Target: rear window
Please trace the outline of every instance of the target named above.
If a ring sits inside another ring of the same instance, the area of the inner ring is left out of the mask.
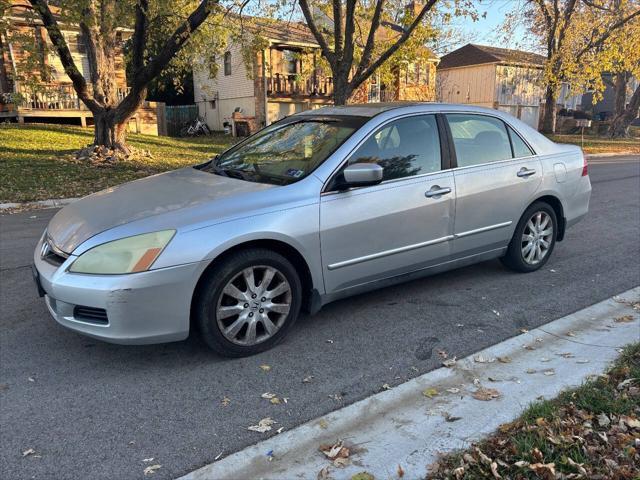
[[[459,167],[469,166],[493,162],[512,158],[511,146],[505,123],[496,118],[482,115],[456,114],[446,114],[451,131],[456,152],[457,163]]]

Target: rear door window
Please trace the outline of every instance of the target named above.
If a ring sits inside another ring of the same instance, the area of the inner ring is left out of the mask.
[[[455,148],[458,167],[465,167],[499,161],[513,158],[510,142],[505,123],[497,118],[483,115],[467,114],[447,114],[446,116],[451,132]]]

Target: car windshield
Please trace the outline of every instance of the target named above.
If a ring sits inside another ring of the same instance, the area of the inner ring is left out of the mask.
[[[351,116],[305,116],[301,117],[291,117],[267,127],[221,155],[202,169],[205,171],[255,182],[282,185],[290,184],[307,176],[324,161],[365,122],[366,118]]]

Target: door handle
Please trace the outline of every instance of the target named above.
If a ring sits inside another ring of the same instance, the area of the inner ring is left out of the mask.
[[[427,198],[435,198],[451,193],[451,188],[447,187],[442,188],[437,185],[436,185],[431,188],[431,189],[424,193]]]
[[[531,169],[527,169],[526,167],[522,167],[517,173],[517,176],[521,178],[526,178],[535,174],[537,170]]]

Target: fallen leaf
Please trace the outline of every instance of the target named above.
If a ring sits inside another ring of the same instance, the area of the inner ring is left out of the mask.
[[[276,397],[276,394],[267,392],[266,392],[261,395],[261,398],[265,399],[269,399],[269,400]]]
[[[445,367],[451,368],[452,367],[456,364],[456,357],[453,357],[453,358],[445,360],[441,363]]]
[[[460,389],[458,388],[453,387],[451,388],[446,389],[447,392],[454,394],[456,394],[460,392]]]
[[[452,473],[456,476],[456,479],[461,479],[464,474],[465,470],[464,467],[461,466],[454,469]]]
[[[375,480],[375,477],[371,474],[365,471],[361,472],[360,472],[353,475],[350,480]]]
[[[323,429],[324,429],[328,428],[328,424],[326,420],[322,419],[318,422],[318,425]]]
[[[30,448],[22,452],[22,456],[24,457],[35,454],[36,453],[34,449],[32,448]]]
[[[448,357],[448,355],[446,351],[442,350],[437,350],[437,354],[443,359],[447,359]]]
[[[382,385],[382,389],[385,390],[390,390],[391,388],[392,387],[388,384],[386,383]]]
[[[423,391],[422,394],[424,396],[431,399],[432,398],[435,396],[439,395],[439,393],[437,389],[433,388],[428,388]]]
[[[501,393],[495,389],[480,387],[477,391],[472,394],[473,398],[483,401],[489,401],[500,397]]]
[[[500,313],[498,311],[494,310],[491,311],[497,316],[500,316]]]
[[[553,369],[549,369],[547,370],[546,370],[542,373],[546,376],[550,376],[555,375],[555,370]]]
[[[313,380],[314,376],[313,375],[309,375],[311,376],[304,377],[302,381],[304,383],[309,383]]]
[[[589,360],[587,359],[581,359],[576,361],[577,364],[584,364],[589,363]]]
[[[582,475],[586,477],[587,476],[587,472],[585,468],[584,469],[583,464],[579,464],[569,457],[567,457],[567,463],[573,467]]]
[[[526,467],[530,465],[529,462],[525,461],[518,461],[514,463],[514,466],[521,468]]]
[[[278,397],[274,397],[270,399],[270,403],[276,405],[281,403],[280,399]]]
[[[563,357],[564,358],[575,358],[575,355],[573,353],[569,352],[563,352],[565,353],[560,353],[556,355]]]
[[[546,480],[552,480],[556,478],[555,473],[555,463],[542,464],[544,463],[536,463],[529,465],[529,468],[534,471],[537,475]]]
[[[221,451],[214,459],[214,461],[215,461],[219,460],[222,456],[224,452],[225,451]]]
[[[634,319],[632,315],[625,315],[623,316],[614,318],[614,321],[617,323],[628,323],[633,322]]]
[[[611,423],[609,417],[604,413],[600,413],[596,418],[598,422],[601,427],[605,427],[607,426]]]
[[[459,420],[463,418],[461,417],[453,416],[448,413],[449,412],[444,412],[443,415],[445,421],[450,422],[454,422]]]
[[[534,374],[538,371],[530,368],[526,370],[526,373],[529,374]]]
[[[330,467],[328,466],[323,467],[318,473],[317,478],[317,480],[328,480],[329,478],[329,473]]]
[[[462,324],[458,323],[457,325],[456,323],[456,327],[464,327],[464,324]]]
[[[511,363],[512,361],[512,359],[510,357],[506,356],[500,356],[496,359],[501,363]]]
[[[154,459],[154,457],[149,457],[151,458],[146,458],[142,460],[142,462],[147,463],[152,462]]]
[[[35,379],[32,377],[28,377],[28,381],[31,382],[35,382]]]
[[[474,357],[474,361],[477,363],[492,363],[496,360],[493,358],[489,358],[482,355],[478,355]]]
[[[143,475],[148,475],[153,474],[159,469],[161,468],[161,465],[157,464],[146,467],[143,472],[145,474]]]
[[[349,463],[348,458],[350,454],[350,450],[344,444],[342,440],[338,440],[335,444],[331,445],[320,445],[319,449],[327,458],[333,462],[334,466],[339,467],[344,467]]]
[[[230,398],[229,398],[225,396],[222,400],[221,403],[221,405],[225,407],[229,405],[231,401]]]
[[[265,365],[260,365],[260,367],[259,368],[265,372],[269,372],[271,370],[271,366],[269,365],[263,364]]]
[[[528,333],[529,331],[529,330],[525,328],[521,328],[519,331],[522,333]]]
[[[401,478],[403,477],[405,472],[404,471],[401,466],[402,465],[398,465],[397,471],[397,475],[400,479]]]
[[[271,430],[271,426],[276,423],[276,422],[269,417],[260,420],[257,425],[253,425],[248,427],[248,430],[253,431],[260,433],[264,433]]]
[[[336,401],[340,401],[342,400],[342,396],[339,394],[331,394],[333,395],[328,395],[329,398],[334,400]]]
[[[333,344],[334,342],[335,341],[331,339],[328,339],[327,338],[326,343]]]
[[[623,414],[620,418],[621,421],[625,423],[629,428],[636,429],[640,429],[640,420],[624,415]]]
[[[570,331],[566,333],[566,336],[573,337],[577,336],[576,335],[573,331]]]
[[[550,361],[551,359],[544,357],[543,357],[539,360],[544,363],[545,363]]]
[[[490,466],[491,470],[492,473],[495,479],[499,479],[503,478],[499,475],[497,468],[498,466],[496,462],[492,462]]]
[[[277,429],[276,432],[277,434],[281,434],[283,432],[284,428],[285,427],[281,427]]]

